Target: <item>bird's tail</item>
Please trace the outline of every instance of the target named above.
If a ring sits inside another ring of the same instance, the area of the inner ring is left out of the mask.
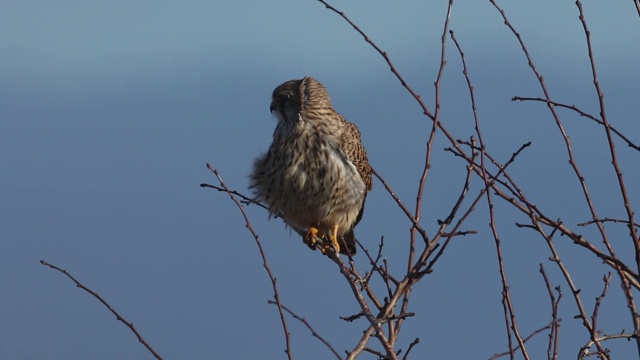
[[[357,251],[357,247],[356,240],[354,233],[354,229],[352,228],[342,237],[340,247],[340,253],[351,256],[355,255]]]

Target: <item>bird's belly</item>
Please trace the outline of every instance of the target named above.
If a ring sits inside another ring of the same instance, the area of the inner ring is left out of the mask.
[[[305,229],[310,226],[317,226],[326,233],[337,223],[340,235],[346,233],[354,224],[361,208],[366,189],[365,185],[355,166],[344,158],[338,151],[327,149],[327,152],[315,157],[324,160],[315,162],[308,159],[300,159],[292,163],[282,171],[282,185],[277,191],[281,200],[278,209],[272,206],[273,210],[278,210],[286,222],[299,229]]]

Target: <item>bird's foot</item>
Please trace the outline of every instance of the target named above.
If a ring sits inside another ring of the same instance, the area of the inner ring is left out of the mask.
[[[313,250],[315,250],[317,242],[318,237],[323,237],[324,235],[318,228],[311,226],[307,231],[306,235],[304,236],[303,241],[307,246]]]
[[[329,249],[334,250],[336,255],[340,253],[340,246],[338,242],[338,225],[335,225],[332,229],[331,233],[328,240],[323,245],[321,249],[322,253],[326,254]]]

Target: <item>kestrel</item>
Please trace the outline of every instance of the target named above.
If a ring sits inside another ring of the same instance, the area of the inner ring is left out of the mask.
[[[302,79],[287,81],[274,89],[270,109],[278,120],[270,149],[255,160],[250,178],[250,185],[257,199],[268,204],[271,215],[281,216],[284,222],[300,233],[305,235],[302,240],[313,249],[318,238],[329,237],[321,249],[324,254],[332,246],[342,254],[353,255],[356,251],[354,228],[362,218],[367,193],[372,187],[371,170],[358,128],[334,110],[327,89],[314,78],[306,77]]]

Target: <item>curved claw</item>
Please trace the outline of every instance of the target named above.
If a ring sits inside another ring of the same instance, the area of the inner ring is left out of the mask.
[[[323,237],[324,235],[318,228],[311,226],[307,231],[307,232],[303,239],[303,242],[313,250],[315,250],[318,237]]]
[[[325,243],[321,249],[322,253],[326,254],[329,248],[331,248],[335,251],[336,255],[340,253],[340,246],[338,242],[338,224],[337,224],[332,227],[332,229],[331,233],[329,237],[329,241],[325,242]]]

